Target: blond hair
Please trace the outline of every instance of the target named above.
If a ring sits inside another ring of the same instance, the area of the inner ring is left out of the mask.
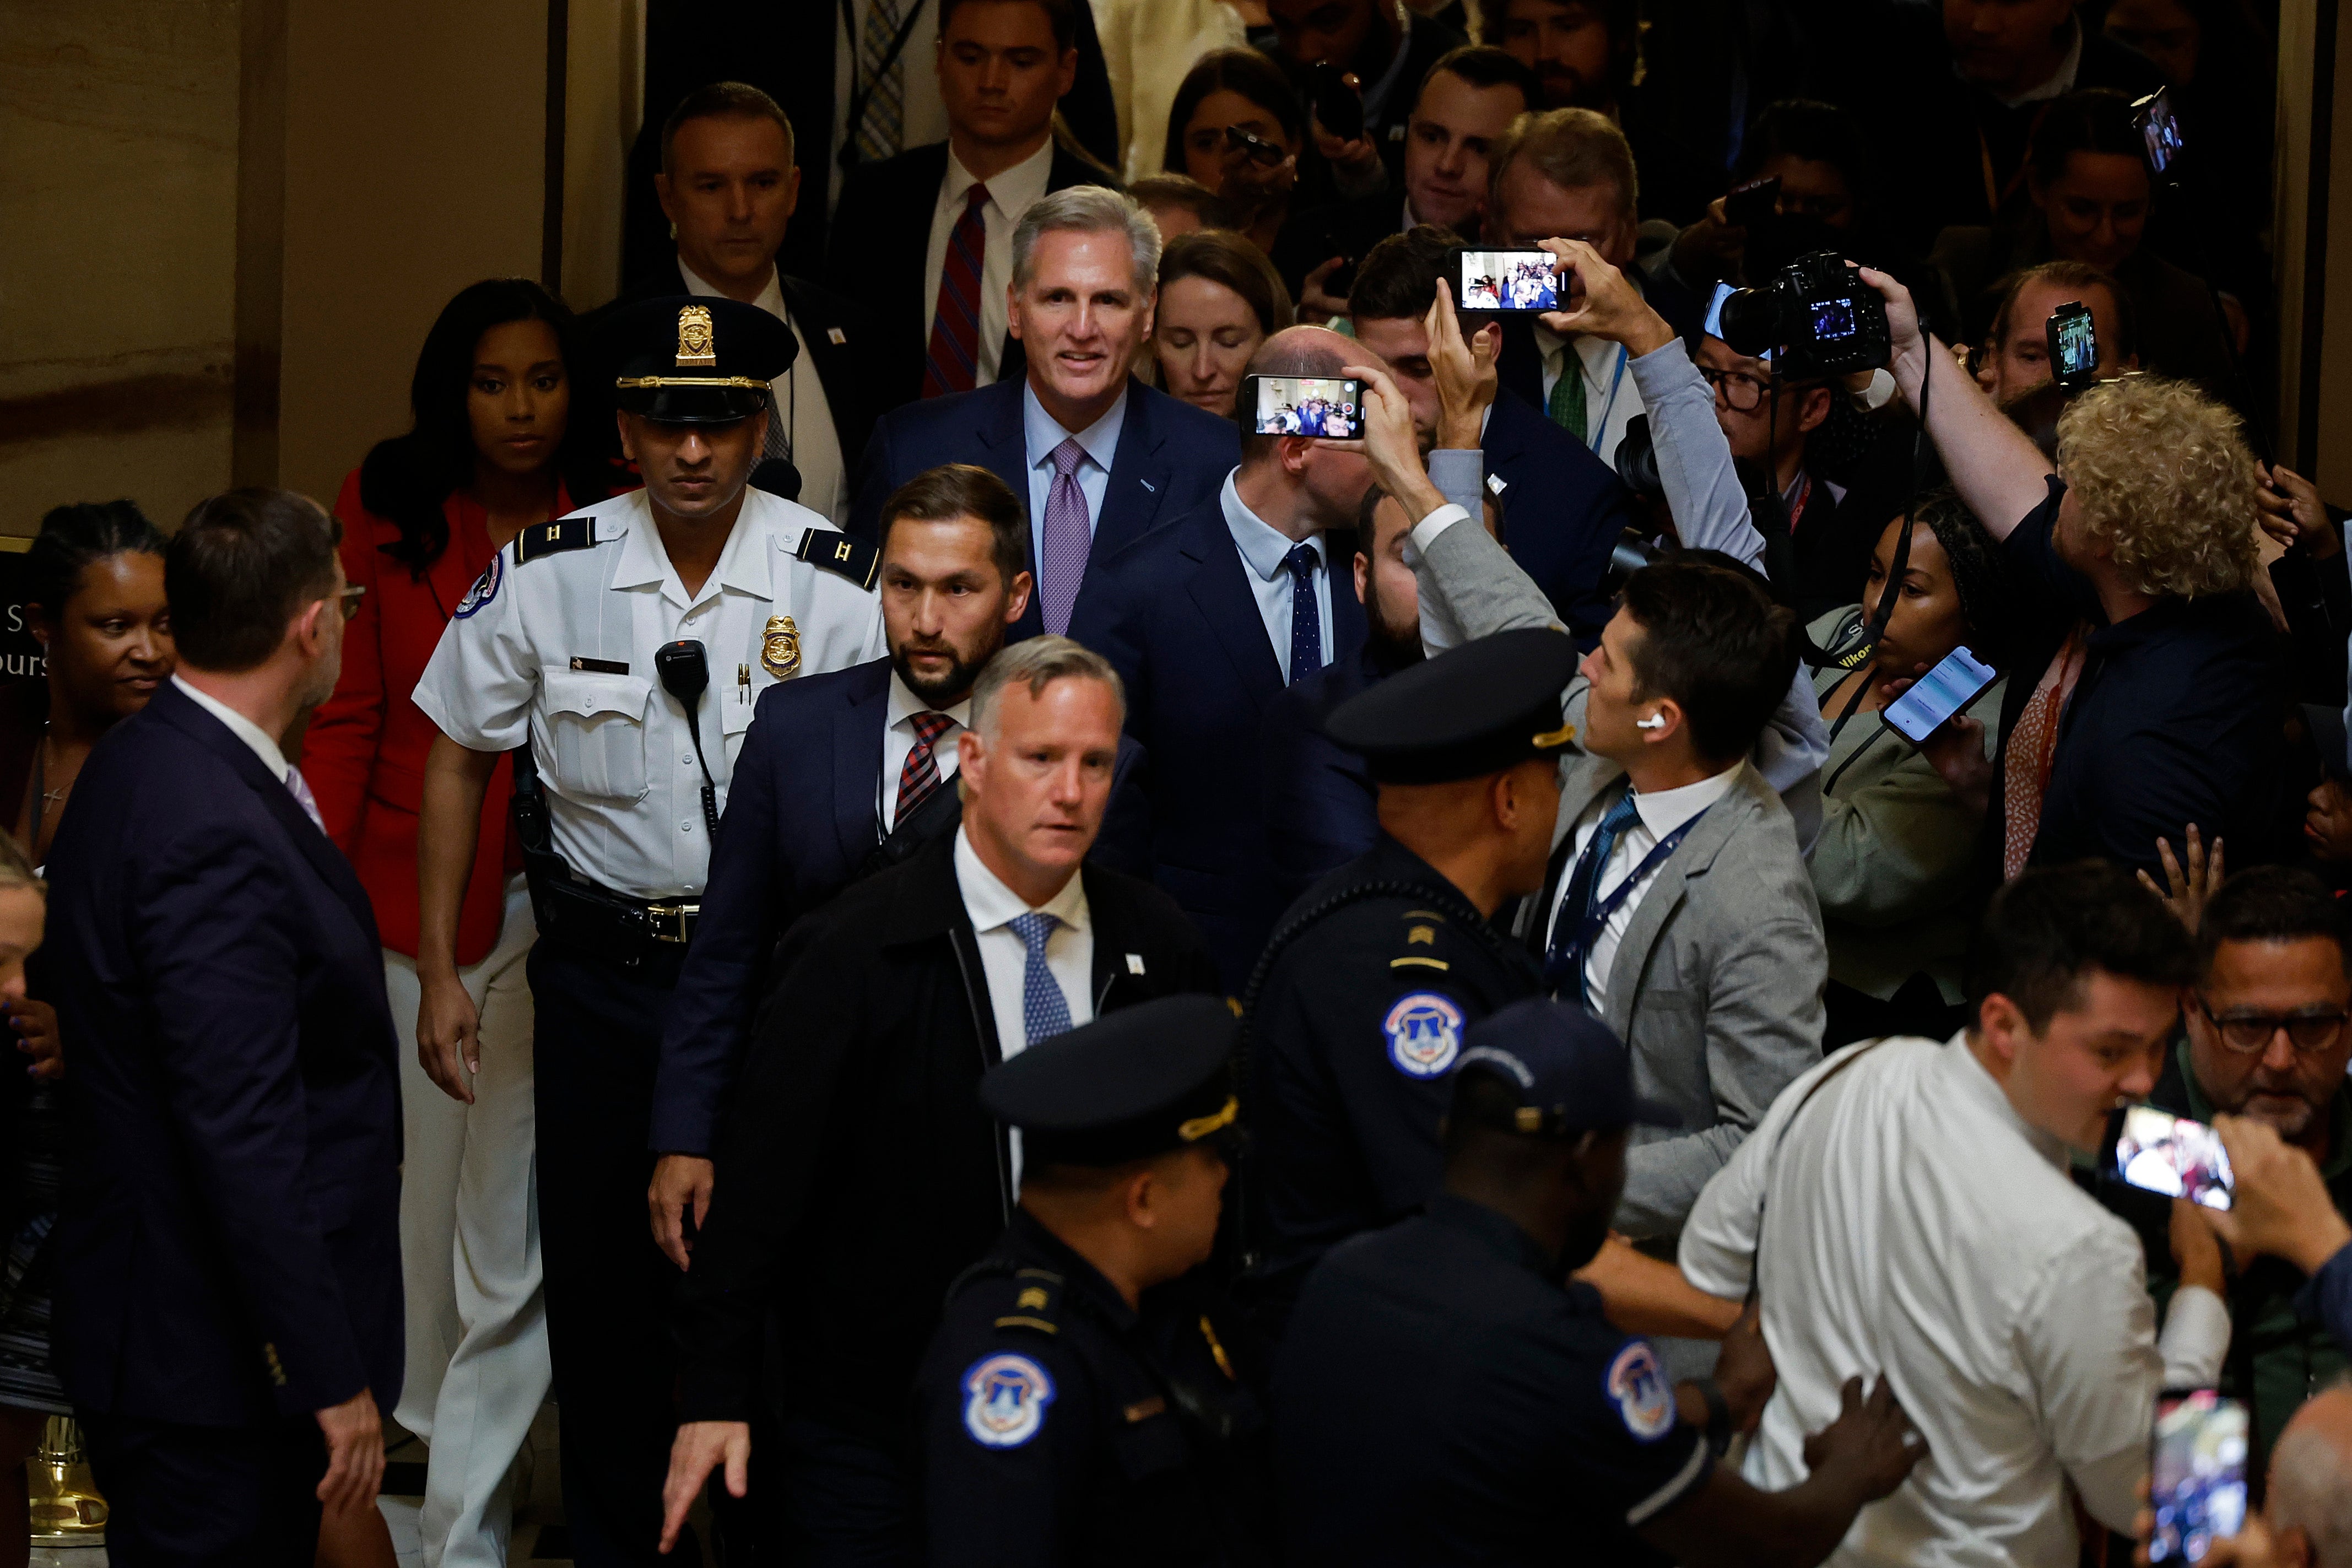
[[[2240,416],[2185,382],[2142,375],[2100,384],[2074,400],[2058,420],[2057,466],[2074,495],[2083,527],[2094,541],[2105,545],[2126,586],[2147,595],[2190,598],[2245,589],[2258,568],[2255,462],[2243,439]]]
[[[1017,683],[1025,685],[1033,700],[1041,697],[1048,684],[1064,678],[1098,680],[1108,688],[1125,720],[1125,699],[1122,679],[1107,659],[1069,637],[1048,634],[1027,638],[1003,647],[990,659],[974,683],[969,707],[970,728],[992,738],[1001,696],[1007,688]]]
[[[0,831],[0,890],[25,889],[46,897],[47,884],[37,874],[26,851],[12,834]]]

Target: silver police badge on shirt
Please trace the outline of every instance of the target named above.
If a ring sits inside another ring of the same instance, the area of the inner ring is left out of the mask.
[[[761,666],[773,677],[779,679],[788,679],[796,673],[802,662],[800,634],[793,616],[786,615],[771,617],[763,631]]]

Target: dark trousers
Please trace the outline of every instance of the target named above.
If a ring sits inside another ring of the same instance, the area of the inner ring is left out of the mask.
[[[652,1240],[646,1197],[653,1163],[647,1145],[658,1043],[684,949],[629,967],[581,952],[543,935],[527,961],[534,1004],[539,1204],[547,1320],[560,1427],[563,1501],[573,1558],[581,1568],[694,1568],[700,1552],[690,1529],[667,1559],[656,1553],[669,1450],[677,1426],[667,1304],[677,1272]]]
[[[779,1561],[789,1568],[919,1568],[921,1560],[915,1482],[899,1458],[869,1440],[805,1417],[785,1416],[778,1422],[781,1465],[772,1469],[773,1534],[782,1542]]]
[[[196,1426],[82,1412],[79,1413],[95,1480],[110,1504],[106,1549],[114,1568],[312,1568],[321,1510],[314,1491],[327,1467],[323,1437],[314,1419],[305,1416],[243,1428]]]

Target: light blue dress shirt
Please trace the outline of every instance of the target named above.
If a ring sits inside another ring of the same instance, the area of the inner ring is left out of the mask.
[[[1082,432],[1067,431],[1043,408],[1033,387],[1024,381],[1023,391],[1023,416],[1028,478],[1028,502],[1034,556],[1042,563],[1043,531],[1046,508],[1055,471],[1051,457],[1063,442],[1074,435],[1087,456],[1077,467],[1076,479],[1087,505],[1090,535],[1098,526],[1128,402],[1126,391],[1107,414]]]
[[[1235,483],[1237,469],[1227,476],[1219,497],[1223,516],[1246,570],[1245,574],[1286,685],[1294,678],[1291,670],[1293,584],[1285,560],[1295,542],[1253,512],[1239,498]],[[1326,536],[1318,531],[1307,540],[1317,557],[1314,588],[1318,611],[1322,664],[1328,666],[1334,658],[1330,573]]]

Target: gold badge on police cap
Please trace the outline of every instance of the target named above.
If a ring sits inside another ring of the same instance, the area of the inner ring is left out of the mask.
[[[800,634],[793,617],[786,615],[774,616],[767,622],[763,636],[761,660],[763,668],[777,679],[788,679],[797,672],[801,662]]]
[[[704,305],[688,305],[679,309],[677,331],[678,337],[676,362],[678,367],[716,366],[715,342],[711,311]]]

